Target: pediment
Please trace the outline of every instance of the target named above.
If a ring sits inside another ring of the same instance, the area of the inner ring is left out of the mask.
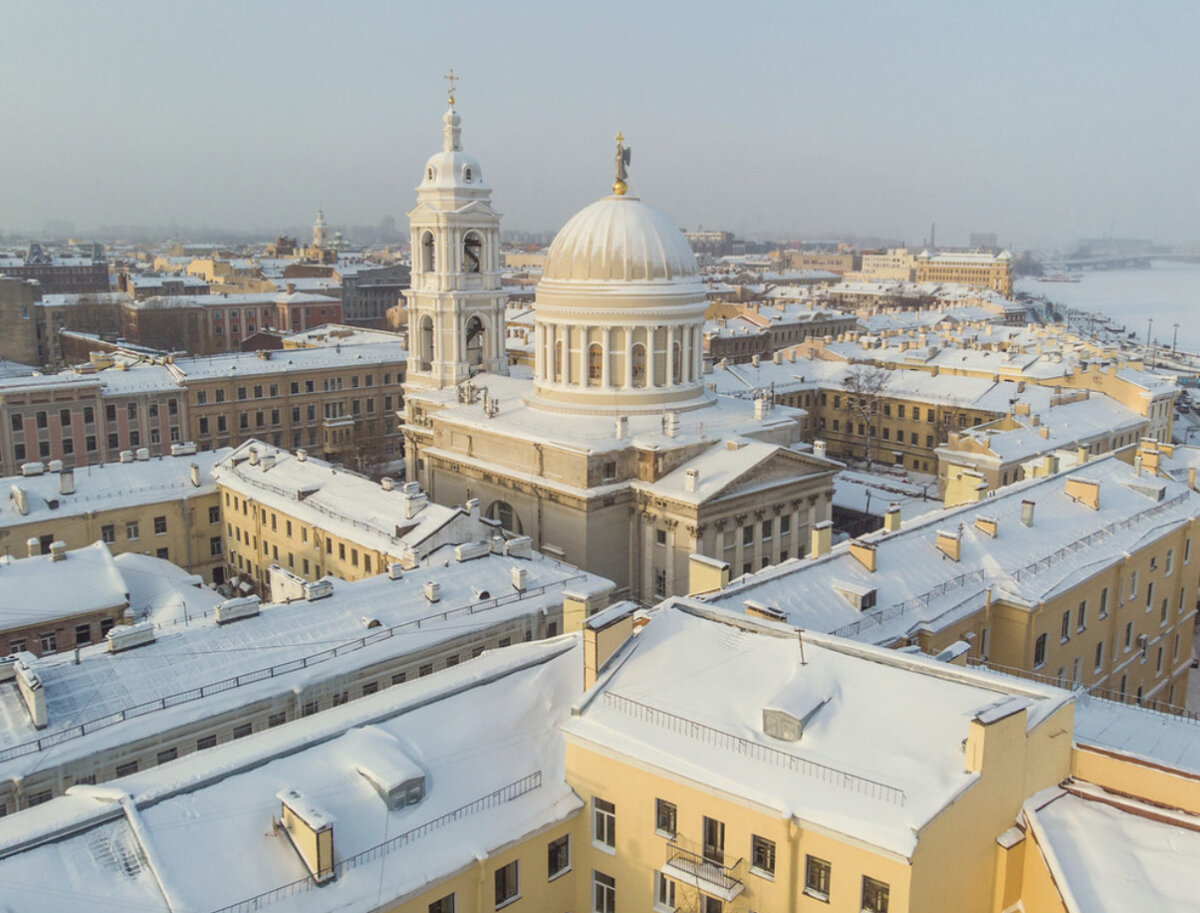
[[[708,499],[729,498],[753,490],[793,481],[813,473],[829,469],[828,464],[811,460],[802,454],[780,448],[731,480]]]

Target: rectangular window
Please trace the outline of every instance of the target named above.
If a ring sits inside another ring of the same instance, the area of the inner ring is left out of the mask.
[[[1087,603],[1085,599],[1079,603],[1076,621],[1076,628],[1077,632],[1083,632],[1086,627],[1086,613]]]
[[[165,535],[167,532],[167,518],[164,516],[154,517],[153,523],[154,525],[154,532],[156,536],[161,535]]]
[[[805,882],[804,893],[824,901],[828,901],[830,885],[831,863],[808,854],[805,865]]]
[[[864,875],[862,889],[862,910],[866,913],[888,913],[889,885]]]
[[[705,859],[723,866],[724,856],[725,828],[724,822],[704,816],[703,821],[703,855]]]
[[[139,537],[138,521],[131,521],[126,523],[126,538],[130,540],[137,540]]]
[[[116,765],[116,774],[117,778],[131,775],[138,772],[138,762],[135,760]]]
[[[1044,665],[1046,661],[1046,654],[1047,636],[1044,632],[1036,639],[1033,661],[1033,667],[1036,669]]]
[[[1164,575],[1169,576],[1173,573],[1174,559],[1174,549],[1168,549],[1165,559],[1164,566]]]
[[[392,674],[391,681],[392,685],[402,684],[406,682],[406,672],[400,672]]]
[[[657,833],[669,837],[674,837],[677,832],[677,809],[675,804],[661,799],[656,799],[655,814],[655,829]]]
[[[1138,572],[1135,570],[1131,572],[1129,598],[1131,599],[1135,598],[1137,594]]]
[[[428,906],[428,913],[455,913],[455,895],[452,893],[435,901]]]
[[[601,872],[593,870],[593,913],[615,913],[616,906],[615,901],[615,879]]]
[[[519,860],[515,860],[496,870],[494,878],[494,890],[495,906],[498,907],[510,901],[518,896],[519,886]]]
[[[1127,651],[1131,649],[1133,637],[1133,622],[1127,622],[1124,633],[1124,649]]]
[[[247,722],[234,727],[233,732],[233,739],[240,739],[248,736],[252,734],[252,723]]]
[[[593,841],[597,844],[615,850],[615,805],[609,801],[593,796]]]
[[[1061,641],[1064,643],[1069,640],[1071,613],[1069,609],[1062,614],[1060,629],[1061,629]]]
[[[176,759],[178,755],[178,749],[173,747],[158,752],[156,756],[156,764],[161,765],[167,763]]]
[[[1094,672],[1100,672],[1103,665],[1103,652],[1104,642],[1101,641],[1096,645],[1094,661]]]
[[[788,514],[782,514],[779,519],[779,533],[781,536],[790,534],[790,526],[791,516]]]
[[[752,869],[758,873],[773,876],[775,872],[775,852],[776,846],[774,841],[752,834],[751,861]]]
[[[101,527],[101,537],[103,542],[106,543],[111,544],[115,542],[115,526],[110,524]]]
[[[84,645],[91,643],[91,628],[90,624],[80,624],[75,627],[75,639],[76,645]]]
[[[655,885],[654,908],[661,913],[672,913],[676,910],[675,899],[675,883],[660,871],[655,871]]]
[[[424,664],[419,667],[419,677],[425,677],[431,675],[433,671],[433,663]]]
[[[286,722],[286,712],[280,712],[270,715],[268,718],[268,728],[275,728],[282,725]]]
[[[1108,611],[1108,601],[1109,591],[1107,587],[1106,587],[1101,590],[1099,609],[1099,617],[1103,618],[1107,617]]]
[[[568,871],[570,867],[569,835],[564,835],[548,843],[548,879],[551,880]]]
[[[52,653],[57,651],[57,639],[55,631],[39,635],[40,649],[42,654]]]

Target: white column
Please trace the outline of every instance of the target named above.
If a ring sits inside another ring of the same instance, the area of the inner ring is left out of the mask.
[[[676,336],[676,327],[670,324],[667,328],[667,335],[665,359],[665,367],[666,371],[665,386],[674,386],[675,369],[674,345]]]
[[[696,327],[693,331],[694,340],[693,349],[693,354],[694,358],[693,363],[693,380],[698,382],[701,377],[703,369],[702,368],[703,357],[702,348],[702,336],[703,332],[702,327]]]
[[[647,352],[647,387],[652,387],[656,386],[656,351],[658,335],[658,327],[649,327],[647,330],[648,339]]]
[[[562,328],[563,370],[563,382],[569,384],[571,380],[571,333],[572,327],[568,325]]]
[[[623,330],[625,337],[625,369],[624,373],[625,379],[624,386],[630,389],[633,385],[633,370],[632,366],[633,356],[633,326],[625,326]]]
[[[602,387],[607,388],[609,384],[610,367],[609,363],[611,348],[611,339],[612,327],[605,327],[603,330],[601,346],[602,347],[601,374],[600,382]]]
[[[535,363],[535,380],[540,381],[544,379],[542,373],[545,367],[544,358],[543,329],[542,324],[535,324],[535,330],[533,348]]]

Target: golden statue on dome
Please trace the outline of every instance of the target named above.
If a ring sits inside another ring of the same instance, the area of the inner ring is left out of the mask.
[[[616,156],[616,175],[613,187],[613,193],[618,196],[626,195],[628,188],[626,181],[627,175],[626,166],[631,162],[631,151],[629,147],[623,145],[624,139],[622,132],[618,132],[615,138],[617,143]]]

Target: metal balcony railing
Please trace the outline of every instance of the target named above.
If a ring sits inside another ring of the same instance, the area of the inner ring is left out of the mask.
[[[744,860],[740,858],[731,864],[709,858],[696,848],[689,846],[678,836],[667,842],[664,873],[675,880],[698,888],[702,892],[719,897],[729,903],[743,891]]]

